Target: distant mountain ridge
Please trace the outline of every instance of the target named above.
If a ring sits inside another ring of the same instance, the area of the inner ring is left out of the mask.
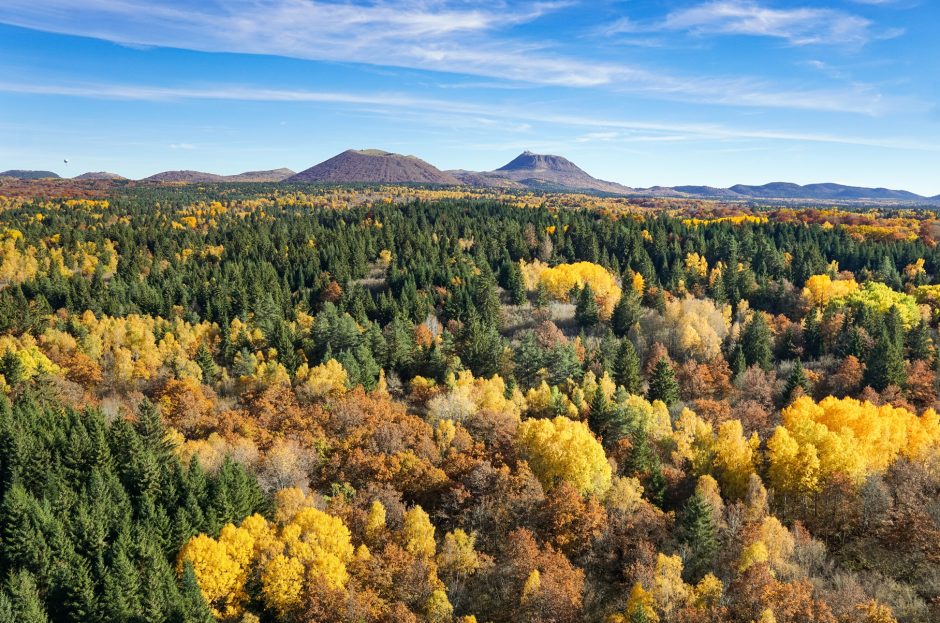
[[[460,181],[453,176],[414,156],[408,156],[373,149],[361,150],[350,149],[286,179],[287,182],[368,183],[392,184],[397,183],[419,183],[449,185],[459,185]]]
[[[264,171],[251,171],[227,176],[192,170],[178,170],[161,172],[142,179],[143,182],[192,183],[252,182],[280,182],[295,174],[293,170],[285,168]]]
[[[849,186],[831,183],[824,183],[810,184],[801,186],[796,184],[780,182],[775,182],[760,186],[736,185],[729,188],[732,192],[748,197],[774,199],[803,199],[807,198],[818,199],[847,200],[860,199],[913,201],[926,199],[925,197],[906,191],[881,188],[869,188]]]
[[[525,151],[506,164],[492,171],[451,170],[443,171],[420,158],[374,149],[349,149],[298,173],[286,168],[223,175],[193,170],[164,171],[137,181],[152,183],[224,183],[228,182],[305,183],[425,184],[555,192],[589,192],[639,197],[688,198],[721,201],[751,202],[755,201],[782,202],[802,201],[895,203],[940,205],[940,195],[929,197],[903,190],[861,187],[832,183],[799,184],[780,182],[757,185],[738,184],[727,188],[699,185],[659,186],[636,188],[595,178],[565,157]],[[59,175],[51,171],[7,170],[0,175],[25,180],[52,178],[59,179]],[[73,178],[77,180],[126,180],[122,176],[107,172],[88,172]]]
[[[74,177],[75,180],[114,180],[118,181],[125,180],[128,179],[116,173],[107,172],[101,171],[103,172],[87,172]]]
[[[0,177],[10,177],[24,180],[41,179],[46,179],[50,178],[57,179],[61,177],[57,174],[51,171],[35,170],[22,170],[14,169],[0,172]]]
[[[500,187],[511,187],[515,185],[522,187],[543,190],[574,191],[591,191],[618,194],[634,193],[633,189],[623,185],[594,178],[569,160],[561,156],[535,153],[527,150],[502,167],[490,172],[448,171],[466,184]]]
[[[234,182],[253,182],[257,183],[264,182],[280,182],[296,174],[295,171],[288,168],[277,168],[279,169],[245,172],[235,175],[223,176],[225,181]]]

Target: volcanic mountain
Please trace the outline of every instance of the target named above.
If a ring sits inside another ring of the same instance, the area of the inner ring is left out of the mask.
[[[347,150],[325,161],[286,179],[286,182],[372,183],[415,183],[449,185],[457,185],[461,182],[450,174],[443,172],[426,162],[414,156],[408,156],[371,149],[366,150]]]
[[[196,183],[250,182],[280,182],[294,175],[294,171],[286,167],[272,170],[252,171],[227,176],[197,171],[185,170],[161,172],[143,179],[144,182]]]
[[[204,172],[189,170],[174,170],[161,172],[142,179],[143,182],[162,182],[185,183],[207,183],[222,182],[226,180],[223,176]]]
[[[77,176],[72,179],[79,180],[111,180],[120,181],[128,179],[116,173],[107,172],[101,171],[103,172],[87,172]]]
[[[24,180],[55,178],[61,178],[58,174],[50,171],[36,170],[9,170],[0,172],[0,177],[11,177]]]
[[[296,174],[295,171],[288,168],[278,168],[278,169],[258,171],[251,171],[233,175],[224,176],[225,181],[234,182],[280,182]]]
[[[557,155],[546,155],[525,151],[509,163],[494,171],[482,173],[459,171],[449,172],[466,184],[506,187],[507,181],[523,187],[546,190],[573,191],[589,191],[621,194],[634,192],[631,188],[612,182],[603,181],[593,177],[565,158]]]
[[[912,201],[925,200],[921,196],[907,191],[882,188],[866,188],[829,183],[811,184],[803,186],[791,183],[776,182],[758,186],[736,185],[727,189],[745,197],[772,199],[807,199],[830,200],[867,200]]]

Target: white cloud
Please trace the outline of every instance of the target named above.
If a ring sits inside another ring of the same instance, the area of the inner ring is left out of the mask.
[[[304,59],[363,63],[470,75],[511,83],[606,89],[669,100],[731,105],[879,114],[886,106],[880,98],[852,89],[819,91],[795,90],[751,78],[675,75],[620,62],[605,62],[554,52],[549,43],[524,40],[506,31],[515,25],[525,24],[568,5],[564,2],[523,2],[473,3],[460,0],[379,0],[365,4],[339,3],[314,0],[220,0],[195,3],[171,0],[6,0],[0,3],[0,22],[41,30],[97,38],[129,45],[173,47],[201,51],[274,55]],[[742,16],[722,17],[723,28],[756,29],[761,19],[772,19],[776,24],[787,23],[794,39],[802,28],[780,16],[782,12],[769,12],[770,17]],[[719,28],[719,22],[703,13],[677,12],[666,18],[671,27]],[[757,7],[739,2],[715,2],[702,7],[730,6]]]
[[[807,7],[789,8],[773,8],[752,0],[716,0],[672,11],[660,22],[653,24],[637,24],[629,21],[616,24],[610,29],[611,33],[646,31],[682,31],[697,35],[742,35],[781,38],[793,45],[825,44],[862,45],[874,38],[897,36],[897,32],[875,33],[872,22],[866,18],[835,9]]]
[[[843,144],[919,151],[940,152],[940,146],[926,142],[768,129],[738,128],[717,124],[661,122],[561,114],[543,111],[536,106],[485,105],[388,93],[361,94],[333,91],[259,89],[241,86],[222,86],[200,89],[111,84],[52,85],[0,82],[0,92],[33,95],[54,95],[87,98],[147,101],[198,100],[223,100],[356,105],[386,114],[397,110],[411,115],[417,110],[432,112],[441,119],[461,120],[467,124],[467,116],[474,116],[478,124],[480,119],[491,119],[503,124],[514,123],[503,128],[522,132],[529,131],[533,122],[583,129],[596,140],[611,137],[615,134],[623,141],[680,140],[726,140],[749,139]]]

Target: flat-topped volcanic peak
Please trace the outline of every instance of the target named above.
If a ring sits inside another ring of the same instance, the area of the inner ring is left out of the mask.
[[[457,185],[461,182],[453,176],[440,170],[415,156],[407,156],[374,149],[348,150],[291,177],[284,181],[292,182],[365,183],[416,183],[450,185]]]

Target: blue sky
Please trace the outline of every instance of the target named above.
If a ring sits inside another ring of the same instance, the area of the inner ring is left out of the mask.
[[[779,0],[568,0],[480,2],[461,0],[386,0],[370,2],[297,0],[4,0],[0,5],[0,168],[41,168],[67,175],[102,169],[137,178],[165,169],[197,169],[226,174],[287,166],[299,171],[345,149],[373,147],[417,155],[442,168],[494,169],[525,149],[566,155],[593,175],[633,186],[826,181],[907,189],[930,195],[940,194],[940,43],[936,35],[940,3],[923,0],[862,0],[786,2]]]

